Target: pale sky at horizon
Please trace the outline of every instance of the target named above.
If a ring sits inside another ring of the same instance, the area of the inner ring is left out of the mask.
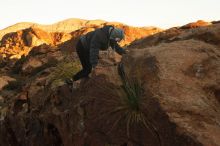
[[[0,11],[1,15],[0,20],[0,30],[16,23],[23,22],[33,22],[41,24],[51,24],[70,18],[76,18],[92,20],[96,19],[100,19],[108,21],[116,21],[124,23],[129,25],[136,26],[155,26],[163,28],[166,28],[183,25],[187,23],[199,20],[204,20],[209,21],[220,20],[220,0],[107,0],[48,0],[0,0]]]

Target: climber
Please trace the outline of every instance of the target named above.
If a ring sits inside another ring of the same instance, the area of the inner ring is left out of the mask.
[[[78,55],[82,66],[82,70],[75,74],[72,78],[73,79],[68,79],[66,80],[67,84],[72,84],[73,82],[78,80],[82,78],[88,77],[91,72],[91,74],[95,73],[96,67],[98,63],[99,51],[100,50],[106,50],[110,47],[114,50],[119,54],[121,55],[126,53],[126,51],[118,45],[118,41],[119,42],[124,38],[124,34],[123,30],[109,25],[100,28],[81,36],[78,42],[77,41],[76,50]]]

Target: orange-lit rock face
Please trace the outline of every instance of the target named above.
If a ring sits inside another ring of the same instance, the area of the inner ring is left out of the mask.
[[[92,22],[87,24],[86,27],[81,28],[75,31],[74,28],[71,33],[61,32],[54,32],[46,31],[35,26],[22,30],[4,35],[1,42],[0,49],[1,47],[0,53],[2,57],[8,57],[12,59],[17,58],[19,59],[22,55],[27,55],[32,48],[44,44],[55,46],[58,46],[64,49],[70,50],[74,51],[75,45],[79,37],[80,36],[103,26],[106,25],[113,25],[117,27],[122,28],[125,32],[125,39],[119,43],[123,46],[128,45],[133,41],[156,33],[161,31],[161,29],[155,28],[140,28],[128,26],[120,23],[102,23],[99,21],[97,22]],[[67,25],[62,24],[65,26]]]
[[[14,32],[7,34],[2,38],[1,42],[1,46],[4,47],[8,48],[11,47],[15,46],[20,47],[24,45],[24,42],[22,38],[23,35],[23,31],[17,31],[19,32]]]
[[[161,31],[162,31],[161,29],[157,28],[138,28],[126,26],[122,26],[123,31],[124,29],[125,34],[125,38],[121,43],[121,45],[128,45],[132,42],[136,40],[138,40],[144,37],[146,37],[152,35]]]
[[[202,21],[204,20],[199,20],[196,22],[190,23],[185,25],[181,27],[183,29],[187,29],[200,27],[205,26],[211,25],[213,23]]]
[[[24,37],[24,38],[26,41],[27,45],[31,47],[32,46],[38,46],[44,43],[47,44],[53,44],[53,39],[50,34],[51,33],[49,33],[38,28],[32,27],[23,31],[25,32]]]
[[[0,53],[3,57],[4,56],[12,58],[19,58],[23,55],[27,55],[31,49],[32,47],[37,46],[44,44],[53,44],[53,40],[49,33],[46,32],[40,29],[31,27],[31,28],[26,29],[24,30],[20,30],[20,31],[7,34],[2,38],[1,44],[1,48],[2,48]]]

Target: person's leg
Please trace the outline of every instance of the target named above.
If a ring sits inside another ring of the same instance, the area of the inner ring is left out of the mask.
[[[90,63],[90,55],[91,54],[87,53],[85,54],[85,58],[84,62],[85,60],[85,65],[84,70],[85,76],[83,77],[89,77],[87,76],[91,73],[92,69],[92,65]]]
[[[89,56],[89,51],[86,51],[83,46],[80,40],[77,44],[76,48],[77,52],[79,58],[83,69],[73,76],[73,80],[76,81],[82,78],[87,77],[88,77],[89,73],[91,72],[92,66],[90,65]]]

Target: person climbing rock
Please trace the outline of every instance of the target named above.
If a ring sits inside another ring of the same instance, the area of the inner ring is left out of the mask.
[[[123,30],[110,25],[108,25],[101,28],[99,28],[93,31],[81,36],[76,46],[76,50],[82,66],[82,70],[75,74],[72,78],[73,79],[68,79],[66,80],[67,84],[72,84],[73,82],[78,80],[89,76],[89,74],[95,72],[98,62],[99,54],[99,50],[106,50],[110,47],[117,52],[117,53],[121,55],[126,53],[125,49],[119,46],[118,42],[120,42],[124,37],[124,32]]]

